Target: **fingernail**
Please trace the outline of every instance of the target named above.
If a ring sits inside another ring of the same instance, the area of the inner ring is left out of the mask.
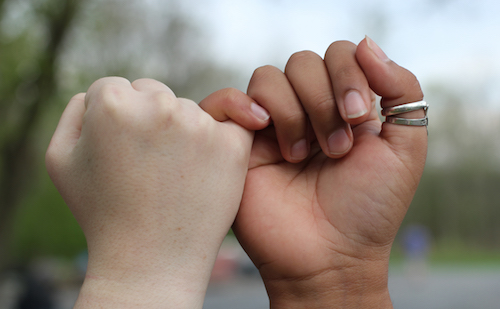
[[[308,152],[307,147],[307,143],[306,139],[302,139],[293,145],[291,149],[291,158],[294,160],[301,160],[307,157]]]
[[[389,57],[385,54],[383,50],[373,41],[370,37],[366,36],[367,43],[368,47],[372,50],[379,59],[385,62],[390,61]]]
[[[350,146],[350,140],[345,129],[343,128],[332,133],[328,139],[328,147],[331,155],[338,155],[343,154],[348,151],[348,150]]]
[[[259,119],[263,121],[267,121],[270,117],[270,115],[266,109],[257,104],[252,102],[250,108],[254,115]]]
[[[365,103],[363,99],[358,91],[349,91],[345,97],[344,102],[347,118],[352,119],[358,118],[362,116],[367,113],[367,109]]]

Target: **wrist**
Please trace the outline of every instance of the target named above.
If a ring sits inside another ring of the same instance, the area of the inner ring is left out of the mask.
[[[393,308],[388,289],[388,266],[383,262],[366,265],[361,265],[349,267],[341,270],[335,269],[323,271],[313,275],[301,278],[277,279],[263,279],[270,299],[271,309],[277,309],[286,308],[290,309],[297,308],[385,308]]]
[[[131,275],[126,273],[117,274],[107,277],[93,275],[92,272],[88,272],[74,308],[189,308],[202,308],[203,303],[208,283],[208,279],[198,277],[192,280],[186,280],[189,276],[184,277],[177,275],[173,275],[151,276],[149,273],[142,276]]]
[[[102,255],[95,255],[89,259],[87,273],[76,304],[74,308],[99,308],[103,307],[118,308],[202,308],[203,303],[211,272],[215,258],[202,255],[206,258],[184,258],[181,262],[179,259],[164,255],[153,257],[146,254],[131,258],[127,258],[125,253],[111,261],[106,254]]]

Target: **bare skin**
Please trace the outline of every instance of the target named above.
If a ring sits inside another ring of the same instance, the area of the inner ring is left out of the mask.
[[[233,89],[221,90],[209,96],[197,106],[194,102],[176,97],[168,87],[156,81],[143,79],[132,83],[120,78],[102,79],[93,84],[87,93],[74,96],[64,113],[47,152],[47,168],[52,179],[84,231],[89,247],[89,269],[75,308],[119,307],[124,308],[201,308],[211,269],[221,242],[236,217],[233,227],[240,242],[259,269],[269,294],[272,308],[392,308],[387,288],[387,266],[392,243],[421,177],[426,155],[427,135],[425,128],[381,123],[374,108],[375,93],[382,97],[382,106],[387,107],[420,100],[424,97],[414,75],[392,62],[372,40],[366,38],[357,46],[348,42],[334,42],[323,59],[312,52],[301,52],[291,56],[284,73],[270,66],[257,69],[248,87],[248,96]],[[401,117],[422,118],[424,111],[415,111]]]
[[[302,52],[291,57],[283,74],[271,66],[256,70],[249,85],[248,94],[269,111],[274,122],[274,127],[256,133],[242,203],[233,228],[240,242],[260,271],[269,295],[272,308],[392,308],[387,288],[388,263],[391,246],[420,180],[426,157],[427,133],[425,127],[412,127],[381,123],[373,106],[373,92],[382,97],[382,108],[422,100],[423,94],[414,75],[390,61],[375,43],[367,38],[357,46],[348,42],[337,42],[331,45],[324,60],[310,52]],[[292,155],[295,141],[307,139],[306,159]],[[363,102],[357,106],[346,98],[354,91]],[[402,115],[409,118],[420,118],[424,116],[423,110]],[[337,130],[346,130],[342,137],[329,139]],[[313,128],[314,134],[308,133],[308,125]],[[362,113],[348,114],[348,109]]]
[[[47,151],[46,160],[50,176],[83,230],[88,243],[89,259],[87,275],[75,308],[201,308],[215,258],[222,241],[233,222],[241,200],[254,133],[229,120],[222,106],[217,112],[228,121],[216,121],[192,101],[176,98],[173,92],[162,83],[147,78],[131,82],[122,78],[111,77],[97,80],[85,94],[79,94],[69,102]],[[238,107],[235,118],[250,128],[257,129],[267,126],[266,112],[261,107],[257,115],[251,98],[239,91],[227,89],[215,93],[204,100],[204,105],[210,107],[215,103]]]

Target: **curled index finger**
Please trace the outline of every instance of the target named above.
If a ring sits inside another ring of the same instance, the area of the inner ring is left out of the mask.
[[[289,162],[294,163],[300,162],[308,156],[310,148],[307,133],[307,126],[308,126],[306,114],[293,88],[284,73],[277,68],[270,66],[266,66],[256,69],[248,86],[248,95],[269,112],[274,124],[278,141],[283,158]]]
[[[313,52],[307,51],[303,51],[292,55],[287,64],[285,72],[288,78],[304,107],[308,115],[318,141],[324,153],[333,158],[338,158],[346,154],[352,146],[353,138],[351,128],[341,117],[335,99],[329,74],[326,66],[322,58]]]
[[[211,94],[201,101],[199,105],[203,110],[209,114],[216,120],[222,122],[229,120],[232,120],[242,126],[249,130],[260,130],[265,128],[269,123],[270,114],[265,109],[258,105],[248,96],[244,93],[234,88],[226,88],[217,91]]]

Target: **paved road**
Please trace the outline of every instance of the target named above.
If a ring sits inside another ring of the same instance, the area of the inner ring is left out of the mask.
[[[500,309],[500,267],[478,267],[470,268],[458,267],[435,267],[427,270],[417,269],[416,276],[409,276],[407,271],[400,268],[390,269],[389,286],[394,306],[397,309]],[[207,292],[204,309],[269,309],[269,304],[263,284],[258,276],[252,276],[229,281],[212,282]],[[58,297],[59,309],[71,309],[79,291],[75,287],[70,289],[60,291]],[[8,309],[13,308],[7,304],[5,296],[12,295],[14,286],[9,290],[3,289],[3,296],[0,292],[0,309]]]
[[[391,269],[389,283],[391,298],[396,309],[467,309],[500,309],[500,267],[490,268],[484,267],[466,268],[458,267],[446,267],[432,268],[425,271],[419,271],[417,276],[409,276],[407,272],[401,269]],[[243,279],[227,282],[211,283],[203,309],[267,309],[269,306],[264,287],[258,279]]]
[[[453,267],[432,268],[422,280],[418,281],[412,280],[402,272],[391,275],[389,285],[392,299],[395,308],[408,309],[420,309],[424,308],[441,309],[496,309],[500,308],[500,268],[473,268]]]

